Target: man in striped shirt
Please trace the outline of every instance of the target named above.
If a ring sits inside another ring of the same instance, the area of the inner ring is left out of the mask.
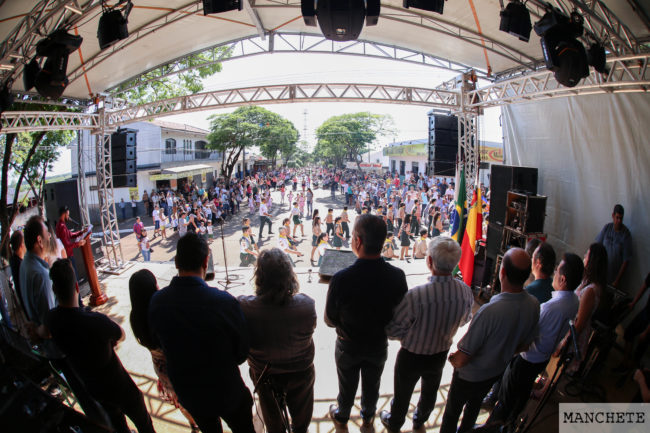
[[[461,249],[457,242],[448,237],[439,236],[433,239],[427,248],[426,263],[432,274],[428,283],[409,290],[397,308],[393,318],[386,328],[387,335],[391,339],[401,340],[402,347],[397,356],[394,375],[394,396],[390,412],[383,410],[380,417],[383,425],[391,432],[398,432],[404,422],[412,394],[417,381],[421,378],[421,396],[413,417],[413,431],[421,428],[427,420],[434,407],[442,373],[453,338],[459,328],[470,321],[474,299],[471,289],[461,281],[453,278],[450,274],[460,260]]]

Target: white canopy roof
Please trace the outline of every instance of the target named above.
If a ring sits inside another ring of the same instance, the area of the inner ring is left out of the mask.
[[[80,51],[69,56],[68,75],[72,79],[63,96],[85,98],[91,93],[103,92],[147,70],[196,51],[241,38],[277,32],[320,34],[320,28],[306,26],[301,16],[300,2],[295,0],[246,0],[245,10],[204,16],[201,0],[133,0],[134,7],[129,17],[129,38],[103,51],[99,49],[97,38],[98,20],[102,13],[99,0],[9,0],[0,2],[0,40],[5,41],[16,33],[16,28],[32,10],[32,25],[37,19],[35,7],[45,3],[44,11],[51,11],[67,3],[85,11],[81,16],[69,11],[62,17],[67,22],[74,21],[71,32],[77,31],[84,39]],[[538,65],[542,56],[539,39],[532,31],[528,44],[499,30],[499,0],[446,0],[443,15],[416,9],[403,9],[401,0],[383,0],[378,26],[364,27],[359,39],[406,48],[456,62],[481,71],[499,73],[525,65]],[[576,4],[590,5],[595,14],[602,13],[598,7],[607,6],[611,15],[626,26],[627,33],[623,37],[633,36],[631,43],[638,50],[645,50],[643,43],[650,35],[647,24],[648,6],[646,0],[550,0],[554,4],[570,9]],[[28,44],[6,44],[0,52],[4,64],[10,59],[17,64],[31,60],[34,44],[43,37],[39,36]],[[545,12],[539,6],[540,0],[529,0],[528,5],[533,23]],[[3,72],[14,76],[13,91],[23,89],[19,64],[14,72]],[[593,28],[595,33],[600,34],[599,28]]]

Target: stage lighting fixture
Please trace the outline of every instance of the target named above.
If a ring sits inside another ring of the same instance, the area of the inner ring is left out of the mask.
[[[35,57],[31,62],[27,64],[23,70],[23,78],[24,90],[28,91],[34,87],[36,80],[37,75],[41,70],[40,66]]]
[[[501,17],[499,29],[517,37],[524,42],[528,42],[532,28],[530,16],[530,13],[524,4],[519,0],[512,0],[500,13],[500,17]]]
[[[11,105],[13,104],[14,98],[10,91],[8,84],[5,84],[0,90],[0,114],[10,108]],[[1,128],[1,123],[0,126]]]
[[[116,8],[125,1],[121,0],[115,7],[111,8],[107,7],[103,1],[102,3],[103,13],[99,20],[97,33],[100,49],[102,50],[109,47],[119,41],[128,38],[128,17],[133,7],[132,1],[128,0],[123,12]]]
[[[597,43],[593,43],[587,51],[588,65],[593,66],[596,71],[602,74],[605,74],[609,72],[606,66],[606,55],[605,48],[601,44]]]
[[[203,5],[204,15],[219,13],[225,12],[233,10],[237,10],[241,11],[243,7],[243,0],[203,0]]]
[[[310,26],[314,26],[318,23],[325,38],[334,41],[348,41],[358,39],[359,35],[362,31],[365,19],[366,25],[372,26],[377,24],[380,12],[380,0],[318,0],[315,4],[315,0],[301,0],[301,10],[305,24]]]
[[[40,71],[36,75],[34,82],[35,87],[40,94],[45,97],[55,99],[59,98],[63,93],[68,83],[67,74],[68,55],[79,48],[83,40],[81,36],[72,35],[63,30],[57,30],[45,39],[41,40],[36,47],[36,55],[46,57],[45,63]],[[31,67],[35,70],[34,66]]]
[[[403,7],[407,9],[411,7],[416,9],[420,9],[433,12],[440,14],[443,14],[444,4],[444,0],[403,0]]]
[[[583,32],[583,19],[578,13],[572,13],[570,18],[564,15],[556,9],[552,9],[543,16],[534,26],[535,31],[539,36],[546,66],[550,70],[554,72],[555,79],[561,84],[568,87],[575,87],[581,79],[589,75],[587,55],[583,45],[577,39]]]

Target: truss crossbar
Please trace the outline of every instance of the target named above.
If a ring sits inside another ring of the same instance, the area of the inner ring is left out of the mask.
[[[603,75],[592,69],[590,75],[581,81],[579,85],[572,88],[563,86],[556,81],[551,71],[543,71],[492,84],[469,93],[470,107],[484,107],[504,105],[510,103],[557,97],[583,95],[599,93],[634,92],[647,92],[650,88],[650,54],[634,55],[608,59],[609,74]]]
[[[105,250],[108,261],[108,269],[115,270],[121,268],[124,263],[120,239],[119,230],[114,195],[112,175],[111,150],[111,135],[107,134],[103,123],[95,135],[96,143],[96,172],[101,223]]]
[[[146,71],[108,90],[111,94],[118,95],[134,88],[157,80],[229,60],[271,53],[303,53],[351,55],[407,62],[461,73],[468,71],[471,67],[420,51],[402,47],[364,40],[359,40],[343,43],[325,39],[322,35],[299,33],[269,33],[265,40],[256,35],[246,37],[214,46],[204,50],[187,55]],[[203,58],[193,62],[192,67],[187,67],[186,59],[201,53]],[[475,71],[482,78],[487,78],[485,71]],[[225,56],[220,49],[226,47]]]
[[[164,100],[133,107],[126,107],[108,112],[108,125],[115,126],[139,120],[145,120],[165,115],[220,108],[231,107],[253,104],[265,104],[299,102],[341,102],[348,101],[408,104],[453,109],[458,107],[458,92],[430,89],[396,86],[361,84],[292,84],[283,85],[251,87],[207,92]]]
[[[0,117],[0,122],[2,133],[12,133],[32,131],[76,130],[90,129],[94,129],[98,128],[99,118],[97,114],[66,112],[19,111],[18,111],[6,111]]]

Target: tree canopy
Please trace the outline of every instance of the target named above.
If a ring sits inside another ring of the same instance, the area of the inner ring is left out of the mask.
[[[133,103],[141,104],[201,92],[203,88],[203,80],[222,70],[221,60],[231,57],[231,49],[227,47],[216,47],[186,57],[170,64],[164,65],[144,73],[139,76],[120,85],[112,92],[115,97],[123,98]]]
[[[373,114],[368,112],[355,113],[333,116],[326,120],[316,131],[317,143],[315,150],[316,157],[325,162],[341,168],[347,160],[359,164],[361,155],[371,149],[376,139],[381,136],[393,134],[393,119],[388,115]]]
[[[244,150],[258,146],[262,155],[270,159],[274,162],[280,154],[283,158],[289,158],[295,151],[299,133],[291,122],[279,115],[261,107],[253,106],[240,107],[230,114],[214,115],[209,118],[211,123],[208,139],[208,147],[223,153],[222,175],[227,178],[231,176],[235,165]]]

